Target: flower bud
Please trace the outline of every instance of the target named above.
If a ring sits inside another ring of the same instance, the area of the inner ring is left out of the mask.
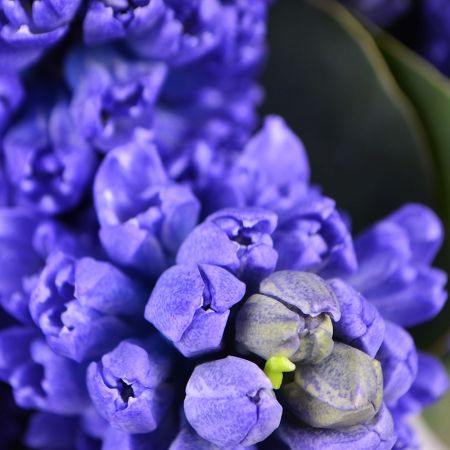
[[[373,418],[380,408],[383,398],[383,381],[380,363],[359,350],[340,343],[335,343],[333,351],[329,357],[314,365],[297,365],[294,381],[282,387],[280,391],[284,405],[294,414],[307,424],[316,428],[341,428],[361,424]]]
[[[145,318],[150,322],[175,345],[182,354],[189,357],[219,349],[221,345],[222,338],[232,306],[241,300],[245,293],[245,285],[225,269],[207,264],[198,265],[175,265],[162,274],[155,286],[148,302],[145,312]]]
[[[182,242],[196,224],[200,206],[197,199],[188,187],[176,184],[169,180],[154,144],[144,137],[129,145],[118,147],[108,154],[98,170],[94,186],[94,194],[97,215],[101,226],[100,239],[111,260],[119,265],[137,270],[145,275],[159,276],[173,258]]]
[[[313,273],[289,271],[280,271],[274,273],[262,281],[259,288],[260,294],[253,295],[245,302],[239,311],[236,322],[236,341],[246,349],[267,360],[273,356],[283,356],[293,361],[299,361],[311,363],[317,363],[330,354],[333,348],[333,327],[330,317],[339,321],[340,315],[339,305],[335,296],[325,281]]]
[[[274,270],[278,256],[272,246],[271,236],[277,224],[277,216],[271,212],[256,208],[235,208],[222,210],[209,216],[204,223],[196,227],[181,245],[177,255],[178,264],[194,263],[218,265],[234,273],[238,278],[253,284],[257,283]]]
[[[57,352],[79,362],[99,356],[111,348],[121,339],[130,334],[130,328],[119,316],[130,316],[143,311],[146,293],[141,286],[109,263],[98,261],[91,258],[82,258],[78,260],[61,252],[56,252],[49,257],[30,299],[30,311],[33,319],[45,335],[50,346]]]
[[[252,362],[239,358],[228,356],[227,358],[202,364],[196,367],[186,387],[186,397],[184,403],[184,409],[187,419],[196,432],[205,439],[220,447],[249,446],[262,441],[270,435],[279,425],[282,413],[282,409],[275,397],[270,381],[258,367]]]
[[[167,383],[171,364],[165,347],[158,337],[154,336],[146,340],[137,340],[131,339],[123,341],[113,350],[102,357],[100,361],[91,363],[88,368],[87,379],[89,393],[96,409],[110,424],[113,428],[126,433],[148,433],[156,429],[163,419],[171,404],[173,393],[172,387]]]

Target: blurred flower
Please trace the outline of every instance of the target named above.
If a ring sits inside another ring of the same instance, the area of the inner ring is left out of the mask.
[[[313,271],[324,277],[329,277],[341,274],[353,273],[357,267],[351,234],[345,223],[335,207],[335,202],[327,197],[312,193],[303,201],[293,206],[291,210],[279,216],[279,225],[274,234],[274,245],[279,255],[278,268],[283,269],[289,268],[299,270]]]
[[[106,152],[118,146],[126,144],[133,140],[135,131],[141,128],[150,129],[152,125],[153,111],[168,70],[163,63],[149,62],[127,58],[111,47],[101,47],[90,50],[76,49],[69,54],[65,66],[66,79],[73,93],[70,107],[73,120],[81,135],[98,150]]]
[[[274,249],[271,236],[277,224],[277,216],[272,212],[257,208],[233,208],[221,210],[211,215],[191,232],[182,244],[177,255],[177,264],[183,264],[196,263],[217,265],[230,271],[240,279],[251,284],[256,284],[274,270],[278,256]]]
[[[403,326],[416,325],[432,318],[441,310],[448,296],[444,289],[447,279],[445,272],[430,267],[432,261],[442,243],[443,235],[443,227],[436,215],[426,207],[415,203],[405,206],[361,234],[355,241],[355,249],[358,261],[358,271],[353,275],[347,276],[346,280],[368,300],[375,305],[383,317]]]
[[[217,173],[217,178],[209,181],[206,196],[207,203],[212,205],[216,208],[231,207],[258,206],[271,209],[277,212],[289,210],[297,201],[305,196],[309,185],[310,170],[305,150],[302,143],[287,126],[282,118],[275,116],[270,116],[265,119],[263,128],[250,139],[237,157],[226,176],[221,173]]]
[[[131,317],[142,312],[145,304],[146,292],[141,285],[133,281],[111,264],[89,258],[76,259],[58,251],[50,255],[30,299],[30,311],[33,319],[45,335],[50,346],[58,353],[79,362],[97,357],[113,347],[119,341],[131,332],[130,328],[119,316]]]
[[[25,4],[18,1],[2,1],[0,8],[0,63],[6,70],[15,71],[26,67],[38,59],[45,50],[53,45],[63,37],[76,14],[81,1],[77,0],[60,1],[55,0],[32,1]]]
[[[113,428],[126,433],[148,433],[156,429],[163,420],[171,405],[173,393],[173,389],[167,381],[171,369],[171,365],[167,350],[157,335],[144,340],[137,340],[131,339],[123,341],[110,352],[103,355],[100,361],[91,363],[88,369],[87,382],[90,395],[98,413],[106,419]]]
[[[186,387],[186,397],[184,403],[184,410],[188,421],[198,434],[219,447],[227,447],[240,445],[249,446],[260,442],[270,435],[279,425],[282,413],[282,409],[273,392],[271,382],[255,364],[249,361],[231,356],[227,358],[206,363],[197,366],[192,374]]]
[[[230,308],[241,300],[245,293],[245,285],[223,268],[205,264],[197,265],[175,265],[162,274],[158,280],[152,292],[145,311],[145,318],[150,322],[166,337],[173,342],[176,347],[184,356],[189,357],[220,349],[222,338],[230,312]]]
[[[239,311],[236,322],[236,341],[246,349],[267,360],[274,356],[284,356],[295,362],[300,361],[304,363],[317,363],[329,356],[333,348],[333,327],[330,318],[338,322],[340,315],[340,311],[338,302],[332,291],[325,281],[312,273],[289,271],[280,271],[274,273],[262,281],[259,287],[259,293],[253,295],[247,300]]]
[[[381,406],[383,399],[383,378],[380,363],[362,352],[344,344],[336,343],[330,356],[317,364],[305,365],[297,364],[294,381],[283,386],[280,391],[282,404],[305,423],[316,428],[326,428],[337,429],[362,424],[372,419],[377,413]]]
[[[2,375],[8,376],[8,382],[12,387],[15,400],[20,407],[28,409],[37,409],[58,414],[68,415],[81,413],[88,405],[89,401],[85,385],[85,368],[68,359],[54,353],[38,335],[32,336],[28,329],[16,329],[3,330],[0,335],[0,358],[2,365],[6,363],[10,364],[6,371],[3,366]],[[17,338],[12,342],[13,337]]]
[[[0,135],[9,123],[11,118],[22,102],[24,95],[23,87],[19,77],[15,74],[1,74],[0,77]]]
[[[92,180],[96,166],[96,156],[89,146],[77,132],[75,125],[70,116],[66,102],[62,100],[55,104],[51,110],[43,105],[32,105],[28,115],[10,128],[4,139],[4,149],[6,173],[12,185],[15,202],[36,209],[45,214],[55,214],[67,211],[78,205]]]
[[[158,276],[173,258],[182,242],[197,222],[200,206],[198,201],[189,188],[172,182],[168,177],[163,167],[154,144],[144,136],[131,144],[116,148],[106,156],[97,173],[94,186],[95,207],[101,227],[100,238],[104,247],[112,261],[122,266],[135,269],[147,275]]]

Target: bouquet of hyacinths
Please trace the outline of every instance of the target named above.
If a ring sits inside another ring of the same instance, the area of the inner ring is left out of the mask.
[[[261,91],[256,80],[265,58],[268,0],[34,1],[27,3],[6,0],[0,3],[0,64],[8,69],[0,74],[0,374],[2,394],[0,441],[10,450],[20,440],[26,448],[48,450],[174,450],[262,448],[273,449],[407,449],[418,445],[409,420],[444,394],[449,383],[439,360],[418,350],[406,328],[427,321],[439,313],[446,300],[446,274],[431,265],[443,242],[443,226],[429,207],[409,203],[353,238],[349,218],[310,179],[310,169],[304,145],[279,116],[268,116],[257,130]]]

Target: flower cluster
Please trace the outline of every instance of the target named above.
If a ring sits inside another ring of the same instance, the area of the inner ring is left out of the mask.
[[[408,204],[353,239],[347,219],[311,180],[305,147],[280,117],[269,116],[257,133],[254,129],[260,93],[255,80],[264,59],[267,0],[92,0],[87,2],[38,0],[29,3],[4,1],[0,7],[0,61],[7,61],[13,72],[0,75],[0,331],[0,380],[9,385],[17,407],[5,401],[7,423],[27,409],[31,412],[23,440],[28,449],[133,450],[244,449],[267,444],[268,448],[401,449],[415,445],[408,419],[436,400],[447,389],[447,377],[437,358],[418,352],[406,328],[433,318],[446,302],[446,275],[431,264],[444,239],[440,220],[425,206]],[[0,441],[8,443],[15,427],[0,430]],[[51,60],[56,83],[43,82]]]

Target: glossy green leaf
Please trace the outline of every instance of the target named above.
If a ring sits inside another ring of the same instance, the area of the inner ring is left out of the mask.
[[[355,18],[334,0],[307,1],[303,0],[284,0],[276,3],[272,11],[270,39],[272,50],[265,79],[267,90],[266,112],[282,114],[304,141],[311,161],[313,180],[324,187],[325,192],[337,200],[339,206],[350,212],[357,229],[365,226],[408,201],[432,202],[433,181],[428,146],[422,126],[413,106],[399,88],[372,37]]]

